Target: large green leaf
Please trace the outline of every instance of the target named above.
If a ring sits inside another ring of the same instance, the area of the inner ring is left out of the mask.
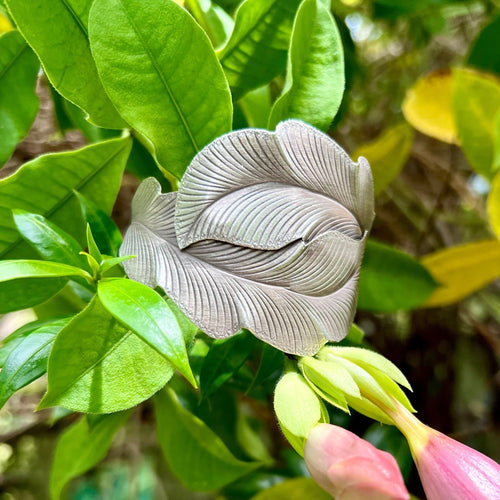
[[[202,396],[206,398],[220,387],[238,371],[250,355],[256,344],[254,337],[248,332],[243,332],[227,339],[221,339],[214,341],[203,363],[200,374],[200,387],[202,392]]]
[[[152,289],[138,282],[126,279],[101,280],[98,287],[99,298],[106,309],[119,321],[135,332],[141,339],[176,366],[183,375],[190,381],[192,385],[197,386],[190,367],[183,333],[174,313],[160,295]]]
[[[80,209],[72,190],[78,190],[106,212],[110,213],[120,186],[122,174],[131,146],[131,138],[119,138],[89,146],[75,151],[45,155],[25,164],[13,175],[0,181],[0,258],[10,258],[31,255],[26,253],[27,245],[21,246],[22,240],[15,227],[10,211],[14,209],[22,209],[30,212],[39,213],[75,237],[80,242],[84,241],[84,225],[81,221]]]
[[[232,112],[231,98],[227,82],[207,36],[189,14],[172,0],[96,0],[91,8],[89,25],[91,48],[104,86],[115,106],[126,120],[141,134],[150,141],[158,161],[163,168],[180,178],[193,157],[201,148],[231,128]]]
[[[382,312],[387,312],[412,309],[422,304],[436,288],[437,284],[427,269],[410,255],[391,247],[372,241],[368,241],[361,269],[358,305],[360,309]]]
[[[119,324],[100,303],[95,298],[86,309],[72,320],[60,333],[54,343],[49,360],[48,371],[48,390],[39,407],[60,406],[77,411],[95,413],[109,413],[129,408],[136,405],[154,394],[171,378],[174,370],[172,365],[161,355],[149,346],[130,330]]]
[[[305,0],[300,7],[293,28],[287,71],[287,80],[281,96],[275,103],[272,109],[269,124],[269,129],[274,129],[279,122],[289,118],[297,118],[309,123],[322,130],[328,129],[340,105],[345,85],[344,66],[344,59],[341,38],[333,18],[329,11],[320,0]]]
[[[0,166],[6,162],[21,139],[26,135],[36,116],[39,105],[39,101],[35,91],[35,87],[39,65],[38,60],[20,34],[16,30],[6,33],[0,37]]]
[[[127,125],[119,116],[107,96],[98,77],[96,68],[90,50],[87,31],[88,15],[92,2],[88,0],[29,0],[5,0],[8,8],[19,30],[37,54],[51,83],[65,98],[82,108],[89,114],[89,120],[100,126],[110,128],[122,128]]]
[[[482,70],[495,73],[500,76],[500,51],[497,49],[500,45],[500,16],[496,16],[493,20],[483,27],[477,38],[471,48],[467,60],[467,65]]]
[[[493,76],[466,69],[456,69],[453,73],[453,108],[457,130],[461,146],[469,162],[474,170],[491,180],[500,165],[495,165],[494,157],[496,128],[498,119],[500,115],[500,80]]]
[[[155,409],[158,439],[164,455],[172,471],[187,488],[198,491],[210,491],[218,489],[257,468],[260,464],[256,462],[244,462],[235,458],[216,434],[199,419],[182,407],[171,390],[163,390],[155,398]]]
[[[20,337],[19,342],[15,342],[15,348],[10,352],[0,373],[0,408],[4,405],[7,400],[18,390],[25,386],[45,373],[47,365],[47,360],[55,337],[60,330],[69,322],[69,317],[40,327],[24,337]]]
[[[52,466],[50,481],[50,494],[51,500],[59,500],[64,487],[70,480],[79,476],[93,467],[105,457],[116,433],[125,423],[131,412],[121,412],[110,415],[99,416],[90,426],[88,417],[84,416],[62,434],[56,446],[54,460]]]
[[[230,38],[226,44],[218,53],[219,59],[223,67],[231,88],[234,100],[237,100],[247,92],[268,83],[285,69],[290,38],[294,19],[300,0],[246,0],[240,6],[236,14],[235,26]]]

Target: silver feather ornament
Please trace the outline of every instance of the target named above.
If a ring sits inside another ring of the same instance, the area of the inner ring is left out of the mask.
[[[239,130],[220,137],[204,148],[193,160],[183,178],[178,192],[161,194],[159,183],[153,177],[142,181],[132,203],[132,222],[126,234],[120,254],[138,256],[124,263],[128,276],[152,287],[159,286],[173,299],[194,324],[214,338],[226,338],[245,327],[262,340],[287,353],[302,355],[314,355],[327,340],[339,341],[348,333],[356,308],[359,271],[367,235],[374,217],[373,180],[368,162],[362,157],[356,163],[329,137],[303,122],[291,120],[279,123],[274,133],[258,129]]]

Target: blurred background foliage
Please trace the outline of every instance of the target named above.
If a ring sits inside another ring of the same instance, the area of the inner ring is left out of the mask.
[[[500,282],[500,250],[495,234],[500,238],[500,174],[500,102],[500,2],[496,0],[332,0],[331,8],[343,40],[346,69],[346,90],[341,108],[329,132],[353,157],[366,156],[374,169],[377,215],[373,230],[367,256],[377,273],[364,272],[357,323],[364,332],[364,340],[399,366],[413,385],[412,401],[422,421],[500,461]],[[223,488],[218,498],[247,499],[288,478],[307,475],[304,464],[279,433],[269,401],[284,357],[272,348],[258,346],[253,336],[211,351],[212,340],[202,337],[193,350],[193,365],[212,394],[201,402],[180,383],[177,389],[187,407],[221,437],[237,458],[259,459],[270,465]],[[153,409],[146,403],[133,413],[126,427],[119,430],[105,461],[71,483],[68,499],[152,499],[215,498],[211,495],[191,493],[179,483],[164,463],[155,435]],[[47,483],[57,438],[77,419],[66,411],[32,413],[45,385],[42,378],[15,395],[0,412],[0,499],[48,499]],[[0,172],[2,178],[12,173],[19,165],[43,153],[73,149],[113,134],[84,122],[81,111],[59,96],[41,73],[36,84],[41,107],[29,133]],[[329,407],[332,419],[395,455],[412,492],[424,498],[407,446],[396,429],[376,424],[355,413],[349,416]],[[230,31],[237,0],[186,0],[186,6],[202,26],[209,26],[215,46],[221,46]],[[122,230],[130,219],[130,200],[139,180],[158,171],[148,152],[136,141],[113,215]],[[236,104],[235,127],[266,126],[271,100],[279,95],[285,78],[279,74],[270,85],[250,92]],[[0,318],[0,332],[3,336],[36,317],[31,310]],[[302,482],[261,493],[257,498],[289,498],[301,491]],[[11,29],[8,14],[0,7],[0,33]],[[205,373],[215,358],[225,374]],[[37,309],[37,317],[44,317],[43,307]],[[310,499],[312,485],[305,482]],[[396,248],[416,258],[398,254]]]

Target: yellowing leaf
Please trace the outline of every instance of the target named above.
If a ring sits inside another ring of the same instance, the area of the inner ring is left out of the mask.
[[[500,112],[500,81],[492,75],[468,69],[453,69],[453,108],[459,141],[467,159],[476,172],[490,179],[495,175],[495,139],[497,122]]]
[[[488,199],[488,213],[491,226],[496,235],[500,240],[500,173],[497,174],[493,181],[491,186],[491,190]]]
[[[378,194],[395,179],[405,164],[410,154],[414,136],[413,129],[405,123],[400,123],[385,130],[373,141],[358,148],[352,156],[355,158],[361,156],[365,157],[369,161],[374,179],[374,190],[376,195]]]
[[[484,240],[478,242],[456,246],[427,255],[421,261],[441,286],[437,288],[423,306],[431,307],[447,305],[459,301],[493,281],[500,276],[500,242],[495,240]]]
[[[452,108],[452,73],[448,70],[441,70],[429,74],[419,79],[407,92],[402,106],[402,110],[406,120],[417,130],[427,135],[448,143],[458,143]]]
[[[7,17],[0,12],[0,34],[5,33],[12,30],[13,29],[12,25]]]

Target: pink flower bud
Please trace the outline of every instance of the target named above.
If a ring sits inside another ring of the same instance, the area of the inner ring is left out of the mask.
[[[396,461],[389,453],[379,450],[369,443],[343,428],[328,424],[319,424],[309,433],[304,450],[304,455],[307,467],[313,478],[319,485],[337,500],[356,500],[361,498],[368,500],[408,500],[409,496]]]
[[[428,500],[500,500],[500,466],[491,459],[475,450],[438,432],[429,428],[429,438],[427,443],[424,447],[414,451],[415,458],[424,489]]]

